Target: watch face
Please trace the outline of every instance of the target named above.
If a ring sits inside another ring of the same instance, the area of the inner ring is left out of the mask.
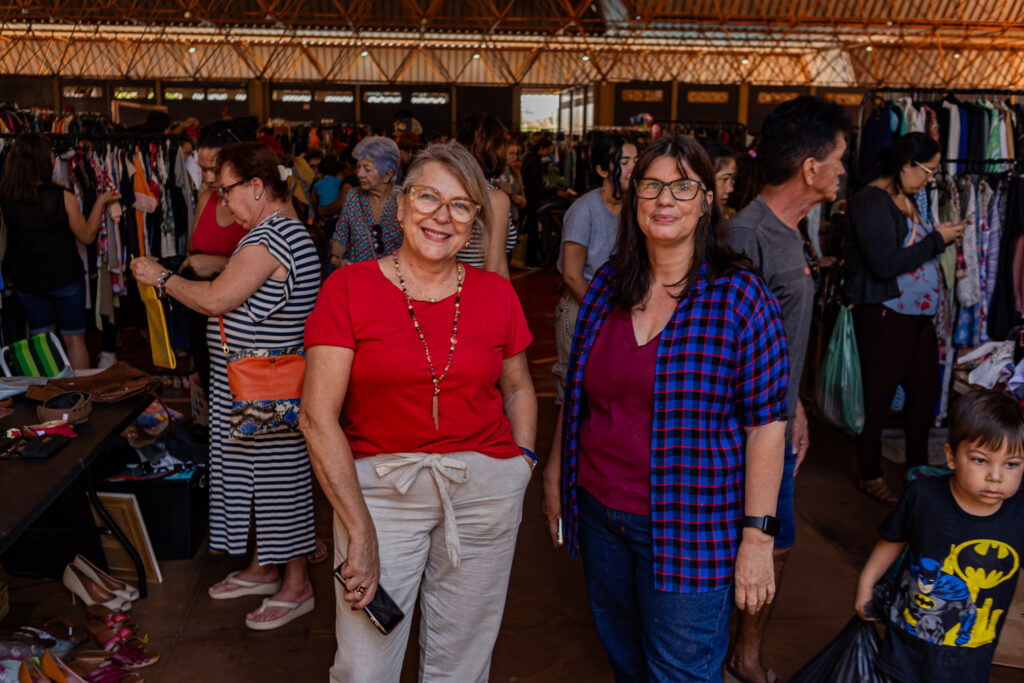
[[[772,536],[777,536],[780,530],[781,525],[778,518],[771,516],[766,516],[764,519],[764,525],[763,527],[764,531]]]

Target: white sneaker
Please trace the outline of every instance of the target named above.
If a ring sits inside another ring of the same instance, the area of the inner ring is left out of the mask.
[[[97,367],[100,369],[105,369],[110,367],[117,362],[116,354],[113,352],[102,351],[98,360]]]

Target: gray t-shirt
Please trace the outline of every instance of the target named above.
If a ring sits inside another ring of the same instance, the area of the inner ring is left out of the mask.
[[[792,421],[795,416],[801,377],[807,349],[812,316],[815,288],[805,256],[802,237],[799,232],[785,225],[770,209],[760,195],[731,220],[733,248],[747,255],[759,268],[767,284],[780,302],[789,355],[790,370],[787,400],[790,420],[787,424],[786,435],[787,443],[791,440]]]
[[[598,269],[609,260],[617,238],[619,217],[610,212],[603,202],[599,188],[583,195],[572,204],[564,215],[562,243],[571,242],[585,246],[587,251],[583,277],[589,283]],[[557,266],[559,272],[563,272],[563,256],[560,248]]]

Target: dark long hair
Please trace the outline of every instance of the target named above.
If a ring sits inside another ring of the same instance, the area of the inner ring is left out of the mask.
[[[593,186],[598,187],[604,182],[595,170],[600,167],[608,172],[612,181],[612,196],[617,201],[623,197],[624,185],[628,184],[629,178],[622,178],[622,169],[620,163],[625,144],[636,144],[631,140],[621,135],[603,134],[593,141],[591,148],[591,165],[594,170],[592,175],[591,182]]]
[[[490,114],[473,114],[462,121],[456,137],[457,142],[463,145],[476,159],[482,170],[485,178],[489,180],[495,178],[503,171],[506,165],[505,148],[508,138],[508,130],[502,122]]]
[[[939,145],[930,135],[919,132],[910,132],[896,139],[887,147],[877,153],[863,181],[865,185],[881,177],[892,177],[894,186],[897,191],[902,192],[903,188],[900,178],[900,171],[906,164],[914,162],[925,164],[941,152]]]
[[[614,305],[629,311],[644,302],[650,289],[652,276],[645,235],[640,229],[637,218],[637,200],[634,182],[628,182],[626,188],[614,258]],[[711,281],[738,270],[757,271],[751,261],[731,248],[727,223],[717,201],[708,202],[705,194],[701,194],[693,200],[703,202],[704,213],[698,221],[693,238],[694,252],[689,270],[680,281],[666,286],[682,286],[678,299],[684,298],[695,283],[701,266],[707,265],[707,279]],[[684,135],[662,136],[639,156],[631,180],[642,178],[653,162],[662,156],[674,159],[682,178],[701,180],[706,192],[715,188],[714,174],[709,157],[701,145],[692,137]],[[693,174],[689,175],[687,165]]]
[[[38,200],[37,186],[42,183],[52,182],[52,152],[48,139],[42,133],[26,133],[16,138],[6,159],[4,177],[0,185],[0,191],[6,197],[14,201],[25,204],[33,204]]]

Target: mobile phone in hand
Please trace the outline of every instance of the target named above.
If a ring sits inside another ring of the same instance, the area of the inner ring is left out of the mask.
[[[384,635],[388,635],[404,618],[404,614],[379,583],[375,594],[369,605],[362,609],[376,629]],[[338,565],[333,572],[335,577],[347,592],[348,590],[346,583],[341,574],[341,565]]]

